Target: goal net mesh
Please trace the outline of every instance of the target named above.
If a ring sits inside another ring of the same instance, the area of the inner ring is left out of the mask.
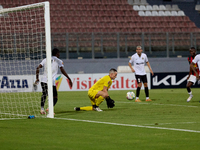
[[[45,32],[44,3],[39,3],[37,4],[29,5],[20,7],[4,9],[0,9],[0,119],[13,118],[22,118],[27,117],[30,115],[40,116],[40,106],[41,92],[34,91],[33,84],[35,80],[36,69],[37,67],[45,56]],[[42,74],[42,70],[40,70],[40,74]]]

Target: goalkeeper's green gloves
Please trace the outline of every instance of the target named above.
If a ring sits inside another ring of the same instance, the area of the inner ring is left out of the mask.
[[[116,105],[114,103],[116,102],[113,100],[108,96],[106,99],[108,109],[109,108],[112,108]]]

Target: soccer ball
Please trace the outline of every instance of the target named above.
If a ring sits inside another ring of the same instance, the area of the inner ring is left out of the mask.
[[[127,91],[126,98],[129,100],[133,100],[135,97],[135,93],[131,91],[129,91],[128,93]]]

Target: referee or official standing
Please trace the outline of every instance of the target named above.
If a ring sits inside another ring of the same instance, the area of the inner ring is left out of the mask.
[[[135,102],[141,102],[140,98],[139,100],[140,90],[142,86],[142,82],[144,85],[144,86],[146,97],[146,101],[151,101],[153,100],[149,99],[149,91],[147,82],[147,78],[145,68],[145,64],[147,64],[152,75],[154,75],[153,71],[152,70],[149,62],[148,61],[147,55],[141,52],[143,51],[141,46],[137,46],[136,48],[136,52],[133,56],[132,54],[130,61],[129,59],[129,67],[131,68],[132,72],[135,72],[135,75],[138,85],[136,92],[136,98]],[[132,66],[133,63],[134,69]]]

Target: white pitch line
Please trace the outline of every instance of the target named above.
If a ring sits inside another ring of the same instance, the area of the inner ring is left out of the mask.
[[[189,132],[196,133],[200,133],[200,131],[193,130],[183,129],[170,128],[160,127],[148,126],[140,125],[124,124],[119,123],[105,122],[98,121],[86,120],[75,119],[67,118],[55,118],[53,119],[67,120],[72,121],[85,122],[94,123],[103,124],[112,125],[123,126],[136,127],[145,128],[156,129],[167,130],[178,131]]]
[[[159,125],[163,125],[176,124],[197,124],[199,122],[179,122],[177,123],[158,123]],[[154,124],[144,124],[145,126],[152,125],[156,125]]]
[[[188,107],[197,107],[199,106],[194,106],[182,105],[168,104],[161,104],[153,103],[149,103],[137,102],[138,105],[139,104],[154,105],[162,105],[175,106]],[[116,102],[119,103],[128,103],[131,104],[129,103],[136,104],[137,103],[132,102]]]

